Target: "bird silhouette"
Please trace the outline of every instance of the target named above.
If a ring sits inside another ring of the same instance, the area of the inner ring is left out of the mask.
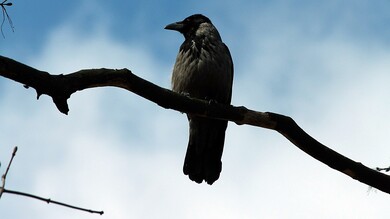
[[[184,35],[185,40],[180,47],[173,70],[171,83],[173,91],[188,95],[191,97],[213,101],[223,104],[230,104],[232,94],[233,72],[233,62],[228,47],[223,43],[218,31],[207,16],[196,14],[188,17],[181,21],[167,25],[164,29],[174,30],[179,32]],[[189,176],[190,179],[198,183],[205,181],[211,185],[219,178],[222,167],[221,157],[223,152],[225,137],[225,133],[228,121],[213,119],[187,114],[189,125],[189,140],[183,168],[184,174]]]

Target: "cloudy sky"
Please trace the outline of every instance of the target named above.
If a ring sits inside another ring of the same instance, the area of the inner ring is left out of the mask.
[[[0,54],[54,74],[68,73],[87,68],[127,68],[142,77],[168,89],[173,63],[183,38],[180,34],[162,29],[166,24],[180,20],[194,13],[202,13],[208,16],[218,28],[224,41],[230,48],[235,65],[235,74],[232,103],[260,111],[270,111],[290,116],[311,135],[331,148],[370,167],[390,165],[390,117],[387,113],[390,109],[390,27],[390,2],[382,0],[374,1],[247,1],[155,1],[103,1],[99,0],[59,1],[42,0],[28,1],[13,0],[14,6],[7,8],[15,26],[14,34],[6,24],[3,28],[6,39],[0,38]],[[367,186],[331,169],[302,152],[275,131],[230,123],[227,133],[221,178],[212,186],[194,183],[181,173],[188,137],[188,126],[185,115],[171,110],[167,110],[124,90],[116,88],[98,88],[75,93],[69,101],[70,111],[68,117],[58,112],[50,97],[42,96],[37,102],[35,91],[5,78],[0,78],[0,172],[4,172],[14,145],[18,145],[19,150],[8,176],[7,188],[31,193],[87,208],[106,211],[103,216],[81,212],[5,193],[0,201],[0,218],[75,218],[79,219],[100,218],[376,218],[390,218],[390,196]]]

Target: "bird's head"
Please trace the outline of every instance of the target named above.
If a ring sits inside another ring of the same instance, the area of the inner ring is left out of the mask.
[[[203,15],[199,14],[195,14],[186,18],[182,21],[177,22],[170,24],[165,27],[165,29],[178,31],[179,32],[183,34],[186,39],[202,35],[206,30],[210,32],[210,31],[214,32],[214,31],[219,35],[215,28],[212,24],[210,20],[210,19]]]

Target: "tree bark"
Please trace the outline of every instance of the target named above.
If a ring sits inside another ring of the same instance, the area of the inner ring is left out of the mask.
[[[242,106],[238,107],[229,105],[224,105],[211,101],[207,101],[196,99],[173,92],[167,89],[162,88],[135,75],[129,69],[87,69],[64,75],[52,75],[47,72],[41,71],[8,58],[0,56],[0,75],[23,84],[26,88],[31,87],[35,89],[37,93],[37,99],[43,94],[51,96],[54,103],[60,112],[67,114],[69,110],[67,100],[74,93],[88,88],[110,86],[122,88],[134,93],[159,105],[165,108],[212,118],[232,121],[240,125],[245,124],[274,130],[280,133],[296,146],[309,155],[332,168],[363,183],[390,194],[390,176],[369,168],[344,156],[325,146],[313,138],[297,125],[292,118],[282,115],[270,112],[260,112],[248,109]]]

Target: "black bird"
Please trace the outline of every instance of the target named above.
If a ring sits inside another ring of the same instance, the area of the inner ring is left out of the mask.
[[[167,25],[164,29],[175,30],[184,35],[185,41],[181,46],[174,66],[171,85],[173,91],[191,96],[191,97],[213,101],[224,104],[230,104],[232,94],[233,72],[233,62],[228,47],[223,43],[219,33],[210,20],[210,19],[200,14],[196,14],[186,18],[182,21]],[[199,117],[194,115],[188,114],[189,126],[189,141],[184,163],[183,172],[193,181],[200,183],[204,180],[211,185],[219,178],[222,167],[221,157],[222,157],[227,121]]]

